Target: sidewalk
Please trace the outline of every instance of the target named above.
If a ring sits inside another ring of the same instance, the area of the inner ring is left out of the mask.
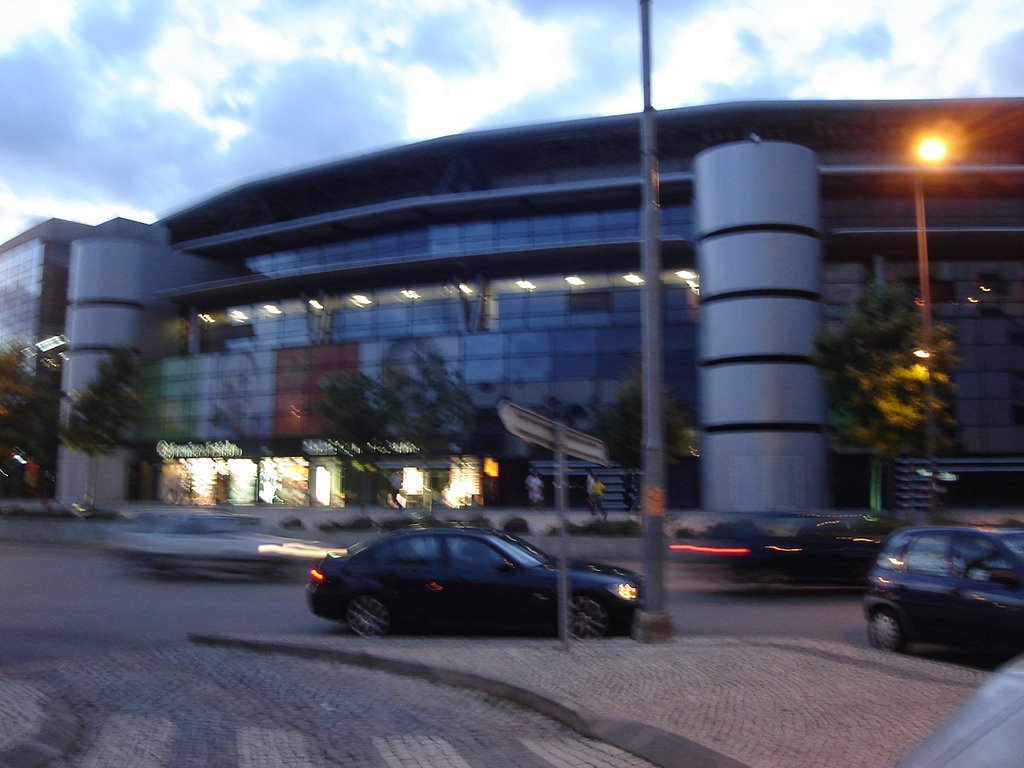
[[[321,637],[193,636],[193,642],[266,654],[284,654],[377,669],[475,689],[537,710],[588,736],[625,749],[656,765],[686,768],[811,768],[829,765],[845,768],[878,768],[890,765],[956,709],[989,677],[988,673],[921,659],[832,643],[779,639],[677,638],[668,643],[647,645],[624,639],[571,643],[567,651],[554,639],[456,638],[431,637],[364,639],[341,633]],[[49,702],[44,693],[18,681],[0,678],[0,766],[32,767],[44,764],[76,739],[74,721],[60,714],[60,702]]]

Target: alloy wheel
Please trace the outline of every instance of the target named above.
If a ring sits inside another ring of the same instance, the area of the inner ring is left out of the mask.
[[[574,596],[570,602],[569,632],[572,637],[579,639],[602,638],[608,633],[609,621],[608,613],[604,606],[594,599],[587,596]]]
[[[389,631],[391,623],[390,612],[385,604],[372,595],[358,595],[350,601],[346,611],[346,620],[348,625],[354,633],[363,637],[375,637],[383,635]]]

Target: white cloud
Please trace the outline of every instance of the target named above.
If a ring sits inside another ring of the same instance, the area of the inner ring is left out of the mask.
[[[165,212],[244,180],[396,143],[484,127],[640,110],[640,32],[637,0],[101,0],[5,0],[0,15],[0,90],[6,97],[0,116],[0,241],[17,234],[28,217],[54,215],[84,220]],[[1023,94],[1024,4],[1017,0],[934,0],[928,3],[895,3],[885,0],[838,3],[816,0],[656,0],[652,3],[655,106],[662,109],[726,100],[792,98],[915,98]]]
[[[407,136],[420,138],[460,132],[477,125],[528,96],[546,93],[574,76],[575,68],[568,55],[571,32],[564,23],[529,21],[507,6],[497,5],[482,11],[472,26],[475,32],[461,42],[488,53],[476,69],[455,74],[448,73],[426,64],[416,63],[407,67],[395,67],[394,75],[404,88],[407,108]]]
[[[3,11],[0,15],[0,55],[12,50],[23,41],[41,34],[64,36],[75,15],[75,0],[32,0],[34,2],[6,3]]]

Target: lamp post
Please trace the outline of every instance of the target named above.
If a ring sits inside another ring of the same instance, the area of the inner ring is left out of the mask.
[[[646,586],[645,605],[634,620],[633,637],[641,642],[662,642],[672,638],[672,626],[665,606],[664,569],[665,459],[661,397],[663,386],[662,361],[662,338],[661,257],[659,231],[660,202],[656,116],[651,97],[650,0],[640,0],[642,48],[642,78],[644,105],[641,128],[643,187],[642,212],[642,259],[644,282],[642,322],[642,394],[643,490],[642,500],[644,555]]]
[[[919,167],[914,174],[914,192],[919,286],[921,301],[921,340],[922,348],[914,353],[922,360],[926,371],[925,386],[925,454],[927,477],[927,496],[929,521],[935,519],[937,507],[936,468],[936,420],[934,400],[932,371],[935,361],[932,316],[930,272],[927,243],[927,230],[922,171]],[[945,159],[948,149],[947,144],[940,138],[926,137],[917,145],[917,155],[923,163],[933,165]]]

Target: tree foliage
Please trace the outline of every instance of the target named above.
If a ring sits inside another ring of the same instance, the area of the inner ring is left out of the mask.
[[[5,460],[18,450],[24,449],[33,436],[25,428],[31,421],[31,414],[35,400],[33,375],[26,365],[24,357],[17,345],[11,345],[0,352],[0,458]]]
[[[139,367],[134,353],[125,347],[115,350],[98,365],[96,374],[89,386],[83,391],[72,393],[59,436],[66,447],[92,457],[109,453],[129,442],[130,433],[140,413],[139,380]]]
[[[16,453],[34,460],[41,466],[52,466],[58,406],[59,381],[57,372],[37,371],[30,358],[25,357],[22,345],[12,344],[0,351],[0,459],[5,460]]]
[[[628,467],[640,467],[642,463],[643,401],[643,390],[640,371],[636,370],[619,384],[612,404],[599,410],[597,415],[596,430],[598,435],[608,446],[609,458],[620,465]],[[684,456],[691,455],[696,449],[696,434],[692,420],[668,392],[662,392],[663,437],[666,462],[674,463]]]
[[[395,444],[408,444],[423,456],[447,453],[449,444],[460,441],[469,428],[474,410],[459,376],[450,372],[443,358],[437,353],[419,352],[411,369],[399,364],[389,364],[376,380],[362,373],[350,373],[325,379],[320,385],[324,396],[315,408],[324,421],[324,436],[358,447],[361,453],[380,456],[389,453]]]
[[[882,458],[891,458],[910,451],[920,452],[924,443],[927,408],[927,386],[930,370],[933,413],[940,431],[948,431],[954,423],[948,403],[954,388],[951,373],[957,362],[950,329],[940,324],[933,327],[932,354],[926,365],[914,352],[922,348],[922,325],[920,313],[908,291],[897,285],[873,285],[866,288],[841,325],[822,329],[817,338],[813,359],[821,374],[829,404],[830,433],[834,443],[840,446],[869,449]]]

